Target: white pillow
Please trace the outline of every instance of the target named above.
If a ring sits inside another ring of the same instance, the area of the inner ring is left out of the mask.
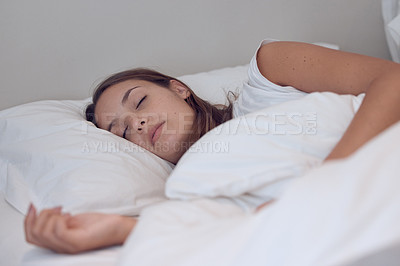
[[[39,209],[46,207],[63,206],[64,210],[72,212],[95,211],[133,215],[137,214],[145,206],[165,199],[164,194],[164,183],[172,169],[172,165],[134,144],[103,130],[97,128],[91,123],[84,120],[82,113],[88,101],[41,101],[11,108],[0,113],[0,128],[3,133],[0,142],[0,156],[6,169],[5,184],[5,195],[7,200],[21,212],[25,212],[30,201],[34,202]]]
[[[89,211],[97,211],[130,215],[137,215],[143,207],[165,199],[164,189],[166,180],[172,169],[173,165],[129,142],[106,131],[97,128],[91,123],[86,121],[83,116],[84,109],[90,99],[80,101],[40,101],[14,107],[0,112],[0,129],[2,133],[0,140],[0,187],[4,192],[6,200],[24,214],[31,201],[40,209],[55,206],[63,206],[64,210],[74,213]],[[212,102],[224,103],[223,88],[235,90],[243,84],[247,71],[247,65],[234,68],[228,68],[181,77],[193,90]]]
[[[188,85],[200,98],[208,100],[211,104],[227,104],[227,94],[230,90],[235,93],[240,93],[243,86],[243,83],[247,81],[248,77],[247,73],[249,65],[244,65],[235,67],[219,69],[199,74],[191,75],[186,75],[179,78],[182,81]],[[201,78],[198,76],[201,75]]]
[[[321,163],[341,137],[354,115],[363,99],[363,94],[357,97],[349,95],[340,95],[326,92],[324,93],[312,93],[300,99],[279,104],[229,121],[210,131],[191,147],[178,163],[166,184],[166,194],[168,198],[186,200],[204,197],[219,198],[224,200],[228,198],[245,209],[251,209],[269,200],[279,197],[288,182]]]

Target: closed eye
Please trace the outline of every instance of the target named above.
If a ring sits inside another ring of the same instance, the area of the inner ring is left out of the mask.
[[[126,139],[126,134],[128,127],[129,126],[127,126],[124,131],[122,137]]]
[[[136,108],[140,108],[139,107],[144,100],[145,100],[147,96],[144,96],[139,102],[136,107]]]

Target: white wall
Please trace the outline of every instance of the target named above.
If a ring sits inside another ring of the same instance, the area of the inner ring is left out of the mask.
[[[141,66],[151,67],[175,76],[223,67],[248,63],[260,40],[266,37],[288,40],[294,40],[314,42],[319,41],[331,42],[340,45],[341,49],[389,59],[384,33],[379,0],[197,0],[33,0],[0,0],[0,88],[1,92],[0,109],[31,101],[43,99],[81,99],[89,96],[96,83],[111,73],[128,68]]]

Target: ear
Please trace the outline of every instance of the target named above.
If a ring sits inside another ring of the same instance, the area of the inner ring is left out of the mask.
[[[179,97],[183,99],[187,99],[191,94],[189,89],[183,84],[180,82],[176,80],[171,80],[170,83],[170,89],[176,93]]]

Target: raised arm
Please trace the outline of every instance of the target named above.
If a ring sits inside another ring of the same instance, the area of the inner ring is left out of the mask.
[[[306,92],[317,92],[328,91],[340,94],[350,94],[357,95],[361,93],[366,94],[362,104],[343,136],[329,155],[326,160],[346,157],[352,153],[369,140],[391,125],[400,120],[400,64],[385,60],[347,52],[338,51],[314,45],[294,42],[273,42],[263,46],[258,50],[257,61],[261,74],[274,83],[284,86],[291,86]]]

